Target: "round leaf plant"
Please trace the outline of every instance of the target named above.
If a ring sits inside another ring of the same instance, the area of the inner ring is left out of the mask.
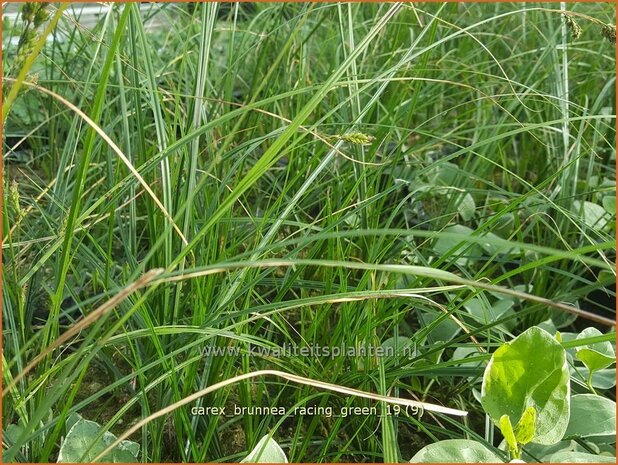
[[[553,444],[561,440],[568,426],[570,405],[569,400],[570,395],[569,372],[565,350],[558,341],[543,329],[533,326],[510,342],[503,345],[495,351],[484,373],[481,395],[481,402],[485,411],[500,428],[508,443],[510,451],[518,459],[520,455],[520,445],[533,441],[540,444]]]

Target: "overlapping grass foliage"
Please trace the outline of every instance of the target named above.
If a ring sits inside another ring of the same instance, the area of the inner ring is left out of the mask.
[[[140,420],[201,390],[241,374],[268,369],[369,392],[425,401],[470,412],[464,419],[427,411],[424,416],[233,416],[193,415],[186,405],[145,425],[131,439],[140,443],[140,461],[239,461],[266,433],[272,433],[292,461],[407,461],[423,445],[442,439],[467,437],[498,446],[476,396],[488,352],[532,325],[574,333],[594,323],[606,333],[615,313],[615,51],[607,36],[616,11],[611,4],[569,4],[571,28],[556,4],[344,4],[324,3],[233,5],[113,5],[92,29],[81,26],[68,8],[22,82],[18,74],[44,37],[44,25],[27,35],[20,20],[3,34],[4,97],[16,84],[21,86],[3,126],[3,428],[3,452],[5,461],[55,461],[71,414],[78,413],[118,435]],[[193,406],[373,406],[376,402],[268,376],[244,380],[201,397]],[[251,353],[255,348],[401,345],[407,341],[415,348],[390,357],[276,357]],[[161,269],[114,300],[114,306],[100,307],[152,269]],[[572,389],[587,393],[585,380],[572,377]],[[214,348],[236,348],[225,356],[212,355]],[[94,314],[85,326],[74,328],[77,320]]]

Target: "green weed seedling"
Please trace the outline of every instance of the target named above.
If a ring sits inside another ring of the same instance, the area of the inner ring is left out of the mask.
[[[589,388],[593,393],[595,392],[592,381],[593,374],[598,371],[607,368],[615,362],[616,358],[614,350],[610,342],[606,341],[583,346],[577,348],[576,358],[582,362],[588,370],[588,374],[587,383]],[[602,334],[597,328],[587,328],[578,335],[576,339],[582,339],[594,336],[599,336]]]
[[[273,438],[268,435],[263,436],[255,447],[246,458],[239,463],[289,463],[286,455],[279,445]]]
[[[578,394],[571,396],[570,376],[566,349],[562,346],[559,332],[556,338],[540,327],[531,327],[510,342],[504,344],[494,352],[484,372],[481,395],[481,403],[484,410],[501,432],[504,438],[503,445],[511,462],[521,462],[524,454],[544,462],[616,462],[612,447],[616,433],[615,402],[596,394],[588,381],[592,394]],[[421,449],[409,462],[455,462],[459,463],[482,462],[503,462],[500,456],[487,445],[473,440],[457,439],[437,442]],[[614,349],[609,341],[577,347],[577,359],[582,360],[592,374],[596,370],[606,368],[615,362]],[[602,335],[597,329],[589,328],[581,332],[577,340]]]
[[[93,421],[86,420],[78,414],[72,414],[67,421],[67,435],[61,443],[59,454],[57,462],[62,463],[90,462],[111,444],[116,440],[116,436],[109,432],[105,432],[101,437],[102,426]],[[138,461],[137,456],[140,448],[139,444],[134,442],[124,440],[108,454],[103,457],[102,462],[115,463],[133,463]]]

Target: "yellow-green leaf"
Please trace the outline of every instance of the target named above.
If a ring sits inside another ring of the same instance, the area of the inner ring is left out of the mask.
[[[522,416],[516,426],[515,431],[515,437],[518,443],[523,445],[531,442],[534,437],[536,426],[536,409],[533,407],[528,407],[524,412]]]
[[[484,373],[481,396],[483,408],[497,424],[503,415],[508,415],[511,421],[517,424],[528,407],[535,406],[537,418],[533,442],[546,445],[553,444],[561,440],[567,427],[569,419],[570,378],[565,350],[552,335],[538,327],[531,327],[512,341],[503,345],[495,351]]]
[[[509,416],[505,414],[500,418],[499,423],[499,427],[509,447],[509,450],[513,451],[517,451],[517,441],[510,420]]]

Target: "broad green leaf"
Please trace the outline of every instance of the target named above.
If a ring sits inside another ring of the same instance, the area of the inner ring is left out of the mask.
[[[501,213],[490,216],[486,220],[492,222],[492,230],[500,237],[504,238],[509,237],[513,230],[515,222],[513,213]]]
[[[514,253],[515,249],[502,244],[503,239],[495,234],[488,232],[482,234],[484,241],[477,244],[470,244],[465,241],[466,237],[474,235],[475,231],[467,226],[455,224],[445,228],[442,232],[461,235],[461,239],[454,237],[439,237],[432,248],[441,255],[447,255],[454,247],[459,246],[459,250],[463,250],[461,259],[459,258],[458,263],[463,264],[468,260],[477,260],[483,256],[483,251],[491,255]]]
[[[344,217],[344,220],[348,227],[353,228],[357,228],[360,224],[360,218],[358,214],[354,212],[352,212]]]
[[[489,241],[480,244],[480,245],[484,251],[491,255],[504,254],[511,254],[517,251],[515,248],[507,247],[501,244],[497,244],[501,239],[499,236],[491,232],[487,232],[482,236]]]
[[[465,241],[467,236],[473,235],[474,230],[466,226],[456,224],[448,227],[443,230],[444,232],[454,234],[461,234],[461,239],[454,237],[441,237],[437,239],[433,247],[434,251],[440,256],[446,256],[453,248],[457,247],[456,252],[451,252],[454,254],[461,254],[462,256],[457,259],[457,263],[465,264],[470,260],[478,260],[482,255],[482,249],[476,244],[470,244]]]
[[[397,338],[391,337],[382,342],[381,346],[387,356],[393,355],[396,356],[405,356],[409,358],[412,358],[416,356],[416,345],[415,341],[408,337],[402,336],[398,336]]]
[[[551,455],[544,460],[544,462],[551,463],[616,463],[616,458],[608,456],[579,452],[574,452],[562,451]]]
[[[5,438],[12,442],[15,442],[23,432],[23,427],[19,425],[15,424],[10,424],[4,429],[3,433]]]
[[[484,373],[481,398],[483,407],[496,424],[504,414],[508,415],[511,421],[517,423],[528,407],[535,407],[537,414],[536,429],[534,441],[541,444],[552,444],[561,440],[567,427],[569,419],[569,373],[565,351],[559,342],[550,334],[538,327],[531,327],[512,341],[503,345],[495,351]]]
[[[616,271],[605,270],[601,270],[597,275],[597,279],[598,283],[604,286],[608,286],[615,283],[616,279]]]
[[[417,312],[420,325],[424,328],[431,328],[427,338],[430,343],[434,343],[440,341],[449,341],[461,331],[461,327],[455,323],[451,317],[440,311],[428,310],[419,310]]]
[[[512,301],[515,304],[523,302],[519,297],[508,295],[501,293],[490,291],[488,293],[500,300]],[[511,287],[514,291],[526,293],[534,293],[534,285],[531,283],[523,285],[516,285]]]
[[[104,432],[102,437],[98,438],[103,428],[95,422],[84,419],[77,414],[72,414],[67,421],[68,424],[72,425],[61,444],[57,462],[60,463],[92,462],[97,456],[116,440],[116,436],[109,432]],[[112,451],[101,458],[99,462],[116,463],[132,463],[137,462],[137,457],[139,450],[139,444],[131,441],[123,441],[118,445]]]
[[[79,414],[75,413],[73,413],[67,418],[65,423],[66,431],[70,431],[74,424],[81,420],[82,420],[82,418]]]
[[[470,357],[477,357],[481,354],[478,349],[471,347],[457,347],[454,351],[451,360],[461,360],[462,362],[457,366],[464,367],[478,367],[485,362],[480,360],[467,362],[463,360],[465,360]]]
[[[286,455],[276,441],[266,434],[258,443],[245,459],[244,459],[239,463],[288,463]]]
[[[592,387],[600,389],[610,389],[616,386],[616,371],[615,367],[610,369],[604,369],[593,372],[592,379]],[[589,370],[585,367],[571,367],[571,372],[577,379],[584,380],[588,380]]]
[[[451,186],[456,185],[456,181],[460,170],[456,164],[449,162],[442,162],[433,167],[428,174],[428,179],[436,186]]]
[[[465,221],[470,221],[474,216],[476,208],[475,202],[473,198],[469,193],[465,193],[464,195],[459,197],[458,202],[458,211],[461,217]]]
[[[616,386],[616,368],[606,369],[599,370],[593,373],[592,378],[592,383],[593,387],[601,389],[610,389]],[[585,375],[587,369],[582,369],[582,373]]]
[[[576,214],[581,212],[583,222],[590,227],[601,228],[607,224],[606,211],[603,207],[594,203],[587,201],[582,202],[577,200],[573,202]]]
[[[524,445],[532,441],[536,430],[536,410],[532,407],[528,407],[524,412],[517,425],[515,429],[515,437],[518,443]]]
[[[571,325],[577,318],[577,315],[559,310],[552,310],[550,318],[554,325],[558,328],[564,328]],[[565,302],[572,306],[579,308],[579,305],[577,301],[573,302]]]
[[[540,328],[551,334],[555,334],[557,333],[557,329],[554,323],[551,319],[548,319],[536,325]],[[562,338],[562,333],[561,336]]]
[[[505,316],[509,313],[513,313],[514,300],[505,299],[496,301],[488,305],[485,302],[478,298],[473,298],[464,304],[464,308],[480,323],[487,324],[500,318]]]
[[[607,341],[592,344],[585,346],[578,347],[576,353],[576,357],[585,364],[587,368],[593,372],[598,370],[607,368],[616,361],[615,352],[611,343]],[[577,339],[583,339],[588,337],[599,336],[603,334],[597,328],[590,327],[583,330],[577,337]]]
[[[410,463],[500,463],[505,461],[481,443],[476,441],[460,439],[451,439],[437,442],[424,447],[411,458]]]
[[[612,215],[616,213],[616,197],[614,196],[604,196],[602,200],[602,202],[603,206],[608,213],[612,214]]]
[[[577,451],[586,452],[585,449],[574,441],[570,440],[563,440],[551,445],[544,445],[532,443],[529,443],[523,446],[522,451],[522,458],[528,462],[535,462],[539,461],[543,462],[547,462],[547,458],[554,453],[566,451]]]
[[[615,442],[616,438],[616,402],[601,396],[590,394],[578,394],[571,397],[571,415],[567,430],[565,434],[565,438],[574,438],[607,437],[608,442]]]

